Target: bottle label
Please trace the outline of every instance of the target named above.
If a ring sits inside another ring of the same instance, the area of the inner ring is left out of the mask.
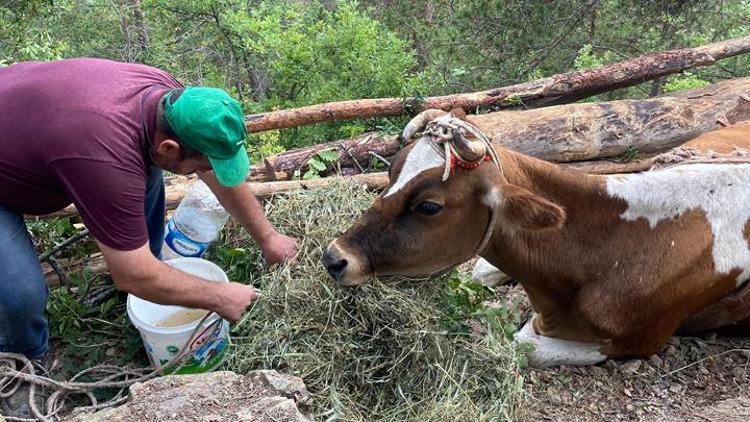
[[[164,242],[168,246],[174,251],[184,257],[202,257],[209,245],[205,243],[197,242],[189,238],[177,228],[173,220],[170,219],[167,224]]]

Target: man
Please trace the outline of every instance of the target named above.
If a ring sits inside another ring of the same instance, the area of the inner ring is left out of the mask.
[[[58,211],[72,202],[101,250],[117,288],[153,302],[208,309],[231,321],[237,321],[257,295],[252,287],[237,283],[213,283],[168,267],[158,259],[164,232],[164,187],[161,169],[178,174],[197,173],[208,185],[228,212],[250,232],[270,264],[293,258],[297,251],[296,240],[278,233],[267,220],[260,205],[244,183],[249,165],[244,145],[246,134],[241,106],[224,91],[212,88],[183,87],[171,75],[149,66],[95,59],[73,59],[46,63],[26,62],[0,68],[0,351],[21,353],[33,359],[43,356],[48,350],[48,327],[44,315],[47,299],[47,286],[22,217]]]

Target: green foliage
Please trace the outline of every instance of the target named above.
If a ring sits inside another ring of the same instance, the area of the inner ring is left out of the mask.
[[[269,82],[254,104],[248,104],[251,110],[295,107],[332,101],[363,98],[404,96],[423,88],[420,76],[412,73],[416,62],[406,43],[360,11],[355,2],[341,2],[330,11],[321,4],[313,4],[303,7],[297,3],[276,3],[264,2],[250,14],[240,11],[226,14],[227,27],[234,34],[246,53],[253,56],[255,65]],[[367,129],[367,124],[348,123],[324,124],[282,131],[282,144],[288,147],[317,143],[327,140],[353,136]]]
[[[641,152],[637,148],[632,146],[627,146],[626,151],[616,158],[615,159],[616,162],[625,163],[637,160],[641,158]]]
[[[50,249],[60,242],[74,235],[77,231],[69,218],[47,218],[49,219],[34,218],[26,221],[27,227],[34,241],[36,249],[41,253]]]
[[[272,131],[266,131],[258,133],[250,134],[248,138],[247,147],[251,160],[252,164],[260,163],[264,157],[276,155],[285,152],[286,148],[281,145],[280,133],[277,129]]]
[[[492,290],[481,284],[477,283],[465,276],[462,277],[456,270],[450,276],[443,290],[440,309],[443,311],[443,317],[444,323],[451,331],[458,332],[468,332],[468,328],[466,325],[467,320],[476,316],[482,311],[486,309],[485,301],[490,298],[493,293]]]
[[[302,177],[305,180],[316,178],[323,174],[327,170],[329,166],[335,163],[339,158],[339,154],[336,150],[330,149],[324,149],[313,155],[309,159],[307,163],[308,169]]]
[[[603,67],[605,64],[603,60],[592,53],[592,44],[585,44],[578,52],[578,54],[574,61],[573,66],[576,70],[594,69]]]
[[[692,89],[700,88],[710,84],[710,82],[701,78],[690,72],[685,72],[683,75],[671,77],[664,86],[664,92],[668,93]]]
[[[54,20],[55,13],[54,7],[51,1],[33,0],[29,1],[11,2],[10,6],[0,6],[0,62],[4,65],[26,60],[53,60],[62,58],[68,51],[68,46],[64,41],[58,40],[53,36],[52,30],[49,26],[36,24],[36,22]]]
[[[50,326],[50,337],[67,371],[72,374],[106,361],[119,365],[131,363],[135,360],[140,360],[142,364],[148,364],[139,334],[128,320],[124,302],[121,297],[115,296],[98,305],[85,304],[84,299],[94,286],[101,284],[101,278],[86,271],[71,277],[72,285],[51,290],[47,309]]]

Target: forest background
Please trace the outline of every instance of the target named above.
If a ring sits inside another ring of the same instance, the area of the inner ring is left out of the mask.
[[[6,0],[0,2],[0,66],[27,60],[52,60],[73,57],[96,57],[147,64],[169,71],[185,84],[224,87],[242,102],[246,114],[349,99],[389,97],[419,97],[478,91],[541,78],[571,70],[593,68],[660,50],[695,46],[750,34],[750,1],[662,1],[574,0],[570,1],[412,0],[395,1],[307,0]],[[266,132],[249,137],[248,145],[255,159],[297,147],[355,136],[370,130],[397,131],[404,119],[373,119],[331,123]],[[648,97],[750,74],[750,56],[741,55],[710,66],[602,95],[591,100]]]

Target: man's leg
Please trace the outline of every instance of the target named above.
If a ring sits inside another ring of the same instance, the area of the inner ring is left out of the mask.
[[[145,207],[145,213],[149,239],[149,246],[152,253],[155,257],[160,258],[163,241],[164,237],[165,223],[164,219],[165,215],[165,190],[162,170],[156,166],[152,166],[149,170],[147,176],[147,185]]]
[[[48,298],[48,288],[37,256],[22,217],[1,207],[0,208],[0,351],[26,354],[29,358],[39,357],[48,351],[48,324],[44,314]]]

